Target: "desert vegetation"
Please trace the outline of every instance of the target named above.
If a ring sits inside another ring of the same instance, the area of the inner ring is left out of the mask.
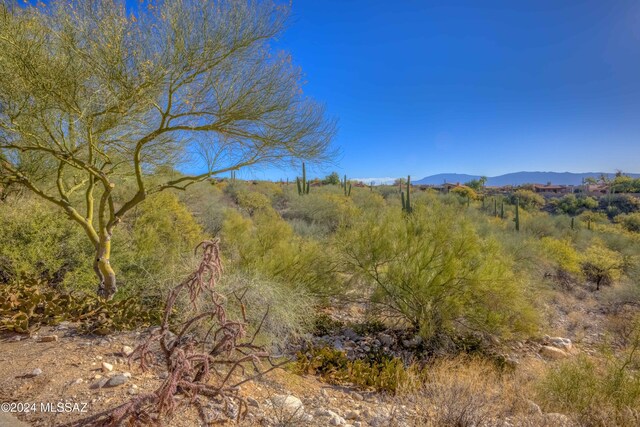
[[[208,8],[177,0],[133,17],[105,2],[57,2],[24,9],[6,1],[0,7],[0,333],[2,337],[35,336],[43,328],[72,324],[79,335],[109,337],[129,330],[142,334],[126,357],[133,374],[163,370],[162,383],[142,394],[132,393],[99,413],[68,421],[70,425],[171,424],[182,411],[195,410],[202,424],[230,421],[282,426],[291,425],[359,425],[471,426],[526,425],[637,426],[640,422],[640,207],[638,180],[616,177],[608,194],[543,196],[524,186],[500,193],[488,192],[484,178],[447,191],[416,187],[408,176],[391,185],[364,185],[336,172],[313,178],[308,165],[328,158],[335,124],[317,103],[301,92],[301,73],[288,58],[271,53],[269,42],[283,31],[289,8],[265,2],[207,2]],[[339,415],[325,407],[306,413],[287,389],[309,378],[357,393],[363,403],[355,416]],[[260,403],[241,392],[246,385],[281,370],[285,395]],[[239,170],[293,163],[299,176],[275,181],[241,179]],[[205,173],[183,172],[197,152],[206,160]],[[384,401],[388,412],[364,415]]]

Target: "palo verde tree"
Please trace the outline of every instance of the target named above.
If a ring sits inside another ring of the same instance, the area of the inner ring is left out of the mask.
[[[213,175],[253,165],[278,163],[299,159],[317,161],[326,158],[336,123],[327,119],[322,107],[301,93],[301,72],[285,53],[274,52],[269,43],[282,32],[290,9],[267,1],[183,0],[143,2],[135,12],[128,15],[124,0],[53,1],[24,8],[6,0],[0,3],[0,182],[24,187],[57,207],[84,230],[95,250],[94,269],[99,280],[98,294],[110,299],[116,292],[116,277],[109,258],[113,232],[125,215],[149,195],[169,189],[184,189]],[[197,154],[207,169],[198,175],[184,175],[161,182],[151,174],[155,167],[190,161]]]

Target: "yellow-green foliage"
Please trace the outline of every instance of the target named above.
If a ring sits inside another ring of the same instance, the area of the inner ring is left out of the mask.
[[[0,268],[10,269],[9,274],[15,276],[22,272],[39,277],[53,277],[60,274],[64,285],[87,282],[95,283],[96,279],[91,266],[94,250],[81,229],[67,219],[62,212],[41,201],[28,199],[13,200],[9,203],[0,203],[0,261],[4,259]]]
[[[583,254],[581,263],[582,269],[587,279],[595,284],[598,289],[604,285],[611,285],[617,281],[621,276],[624,260],[620,253],[607,248],[602,242],[594,239],[592,243]]]
[[[563,239],[558,239],[551,237],[543,237],[540,241],[540,243],[543,253],[557,268],[574,275],[578,275],[582,272],[580,263],[581,257],[569,240]]]
[[[299,352],[297,356],[296,369],[299,373],[317,375],[332,384],[349,384],[361,388],[394,393],[406,384],[410,374],[419,372],[416,368],[407,369],[399,358],[383,358],[379,360],[349,360],[344,352],[328,347],[313,348],[306,352]]]
[[[472,226],[455,208],[434,203],[427,206],[417,205],[413,215],[406,217],[397,209],[390,209],[380,212],[363,213],[359,222],[340,231],[337,242],[345,270],[356,275],[362,281],[370,285],[373,291],[372,301],[388,316],[400,318],[419,330],[422,336],[427,339],[439,333],[455,333],[455,329],[461,325],[505,335],[515,332],[530,331],[536,326],[534,311],[525,298],[525,291],[512,269],[512,262],[493,239],[481,239]]]
[[[32,333],[42,325],[55,325],[63,321],[81,322],[81,329],[86,333],[106,334],[119,330],[151,325],[160,321],[162,312],[160,306],[151,305],[147,302],[143,304],[141,300],[134,298],[117,301],[106,301],[91,295],[85,295],[70,293],[64,293],[48,287],[42,280],[24,276],[9,284],[3,284],[0,296],[0,331],[11,331],[21,333]]]
[[[181,204],[175,194],[167,192],[162,192],[150,197],[140,206],[133,221],[133,237],[135,249],[135,262],[151,273],[164,271],[167,266],[174,265],[180,262],[186,254],[190,254],[194,248],[204,237],[203,231],[187,208]],[[114,264],[118,264],[118,258],[114,256]]]
[[[462,197],[471,199],[472,200],[476,200],[478,197],[476,192],[471,188],[467,186],[458,186],[451,189],[451,193],[458,195]]]
[[[223,243],[234,262],[241,268],[281,282],[295,288],[300,287],[316,295],[328,295],[336,292],[337,282],[332,272],[330,256],[320,242],[304,239],[294,234],[292,227],[273,210],[256,212],[252,218],[244,217],[236,211],[228,211],[223,226]]]
[[[269,198],[265,195],[254,191],[244,190],[239,190],[236,194],[236,201],[239,207],[251,215],[255,212],[260,210],[264,210],[271,207],[271,202]]]
[[[540,195],[530,190],[520,189],[515,191],[511,197],[511,203],[514,204],[516,203],[516,199],[518,200],[521,208],[530,209],[535,209],[539,208],[545,204],[545,199]]]
[[[618,360],[612,359],[600,360],[584,356],[555,365],[539,380],[536,401],[540,403],[547,412],[559,412],[574,416],[583,426],[638,426],[637,410],[640,406],[640,378],[633,367],[638,365],[637,354]]]
[[[620,223],[626,230],[631,232],[640,233],[640,212],[637,212],[629,214],[622,214],[618,215],[614,218],[615,222]]]

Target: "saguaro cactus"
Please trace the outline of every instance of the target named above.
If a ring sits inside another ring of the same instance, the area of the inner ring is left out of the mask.
[[[350,196],[351,192],[352,185],[351,183],[347,181],[347,177],[345,173],[344,178],[344,179],[341,185],[343,188],[345,197],[346,196]]]
[[[296,177],[296,182],[299,196],[300,195],[301,196],[305,194],[309,194],[310,184],[310,183],[306,178],[306,167],[304,161],[302,164],[302,180],[298,177]]]
[[[514,221],[515,223],[515,230],[518,231],[520,230],[519,211],[519,198],[516,198],[515,215]]]
[[[411,213],[412,211],[411,198],[410,194],[411,194],[410,188],[411,184],[410,181],[410,177],[409,175],[407,179],[406,190],[406,196],[404,191],[401,191],[402,207],[403,211],[407,213]]]

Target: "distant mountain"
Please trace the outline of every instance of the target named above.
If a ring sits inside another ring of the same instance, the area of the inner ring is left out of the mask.
[[[589,177],[598,178],[603,174],[611,178],[616,175],[612,173],[593,172],[583,173],[559,172],[516,172],[488,178],[486,185],[492,186],[518,185],[535,183],[542,184],[550,183],[560,185],[581,185],[584,179]],[[461,174],[449,173],[429,176],[414,182],[416,184],[440,185],[445,182],[454,183],[464,183],[474,179],[479,179],[480,176]],[[640,174],[624,173],[634,178],[640,178]]]

